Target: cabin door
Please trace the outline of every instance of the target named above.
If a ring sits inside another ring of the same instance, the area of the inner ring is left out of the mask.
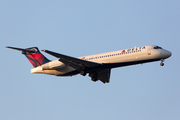
[[[151,56],[151,50],[149,48],[147,52],[149,56],[150,54]]]

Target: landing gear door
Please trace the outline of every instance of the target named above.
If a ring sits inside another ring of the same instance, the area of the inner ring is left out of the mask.
[[[151,50],[149,48],[147,51],[148,56],[149,55],[151,55]]]

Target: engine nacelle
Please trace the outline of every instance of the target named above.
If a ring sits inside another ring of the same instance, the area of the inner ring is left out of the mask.
[[[52,61],[42,65],[41,68],[42,66],[42,70],[54,70],[61,69],[66,67],[66,65],[58,60],[54,60],[56,61]]]

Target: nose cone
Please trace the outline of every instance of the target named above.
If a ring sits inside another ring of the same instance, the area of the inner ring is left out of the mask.
[[[173,54],[169,51],[165,50],[164,53],[164,57],[167,58],[168,58]]]

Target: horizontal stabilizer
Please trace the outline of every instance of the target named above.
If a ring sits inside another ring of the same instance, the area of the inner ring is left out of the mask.
[[[20,51],[25,51],[31,53],[35,53],[37,51],[33,50],[25,49],[12,47],[6,46],[6,48],[14,49]]]

